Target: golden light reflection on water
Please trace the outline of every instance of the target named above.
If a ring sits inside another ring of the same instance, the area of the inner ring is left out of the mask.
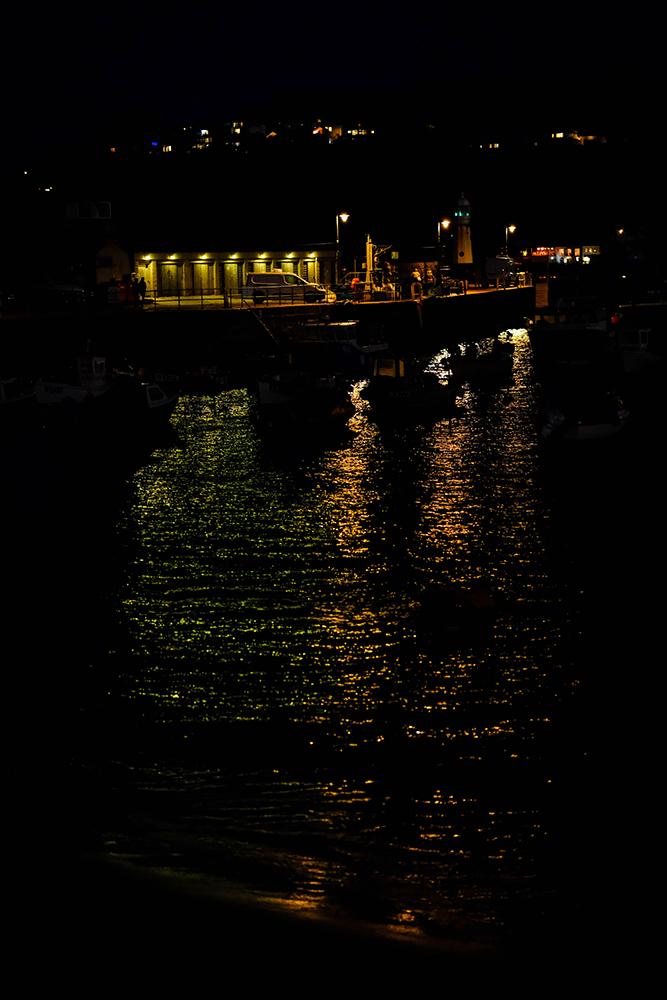
[[[485,678],[483,697],[490,703],[506,704],[532,682],[528,676],[545,654],[539,631],[532,638],[510,618],[499,618],[491,645],[480,649],[444,642],[423,649],[415,619],[422,587],[433,579],[463,584],[480,575],[490,577],[499,596],[522,599],[545,586],[541,529],[546,510],[535,481],[535,448],[527,396],[528,340],[516,331],[514,380],[490,393],[463,384],[460,399],[468,406],[462,417],[430,426],[376,427],[361,401],[353,423],[357,434],[348,447],[324,450],[286,467],[268,453],[250,421],[250,398],[244,390],[213,398],[184,398],[175,419],[184,446],[156,453],[151,464],[136,474],[136,500],[124,528],[135,559],[123,599],[135,655],[152,663],[137,688],[172,710],[177,699],[180,710],[252,717],[288,700],[296,716],[310,715],[319,698],[343,717],[347,706],[376,704],[373,680],[386,668],[395,677],[415,663],[426,667],[441,686],[441,703],[452,705],[475,685],[474,674],[493,662],[494,679]],[[432,371],[445,373],[448,360],[443,352],[431,360]],[[265,685],[269,696],[257,699],[257,687]]]
[[[376,425],[357,391],[353,439],[343,446],[330,448],[267,443],[251,422],[251,397],[242,389],[212,399],[189,397],[181,401],[175,419],[182,446],[157,452],[134,479],[135,497],[120,527],[128,571],[121,597],[131,657],[124,665],[128,697],[164,722],[202,723],[304,724],[313,727],[312,753],[325,754],[333,777],[311,787],[297,781],[280,787],[282,808],[273,809],[276,786],[267,780],[253,806],[228,805],[239,829],[325,838],[327,861],[316,851],[276,854],[276,864],[290,870],[290,888],[256,892],[300,911],[371,911],[395,929],[422,929],[431,920],[445,926],[458,919],[457,882],[463,864],[523,858],[545,834],[540,815],[523,804],[511,809],[494,783],[480,780],[477,767],[536,760],[555,700],[568,691],[564,637],[572,623],[558,602],[546,555],[549,508],[539,485],[528,338],[514,330],[514,376],[499,386],[460,385],[461,416],[429,425]],[[423,588],[433,580],[465,586],[480,576],[489,577],[498,604],[494,622],[479,633],[421,615]],[[482,878],[476,890],[468,880],[465,890],[481,922],[488,918],[489,883]],[[371,885],[358,876],[358,852],[374,858]],[[441,352],[429,361],[431,370],[445,379],[448,354]],[[266,858],[267,838],[255,852]]]

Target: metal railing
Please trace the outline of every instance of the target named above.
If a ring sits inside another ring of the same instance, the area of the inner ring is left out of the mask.
[[[270,287],[236,286],[219,289],[201,286],[155,290],[148,288],[143,303],[139,303],[140,307],[157,309],[161,305],[179,308],[242,308],[244,304],[257,305],[271,305],[328,304],[337,300],[330,286],[320,286],[321,290],[317,289],[310,290],[301,286]]]
[[[143,298],[137,297],[128,282],[114,287],[99,286],[76,299],[65,296],[43,300],[38,296],[18,297],[3,296],[1,315],[69,315],[77,312],[104,309],[141,310],[148,311],[168,310],[241,309],[246,306],[255,307],[330,305],[335,302],[340,304],[375,301],[398,301],[407,299],[462,295],[466,293],[466,282],[449,279],[438,287],[422,286],[420,295],[409,281],[397,282],[395,286],[371,289],[361,286],[354,291],[348,286],[321,285],[319,290],[300,285],[288,286],[235,286],[222,289],[203,285],[180,288],[147,289]],[[523,287],[532,283],[529,272],[497,279],[495,288]]]
[[[386,288],[368,289],[362,286],[355,290],[347,286],[322,285],[320,292],[299,286],[235,286],[222,289],[201,286],[155,290],[148,288],[143,302],[135,303],[129,295],[123,305],[156,310],[160,308],[177,309],[230,309],[247,307],[265,307],[309,305],[328,305],[333,303],[381,301],[399,301],[404,299],[438,297],[450,297],[467,294],[467,283],[459,279],[448,279],[439,286],[422,286],[421,295],[416,294],[411,281],[398,282],[390,290]],[[531,274],[522,274],[505,280],[501,276],[495,288],[522,287],[531,284]]]

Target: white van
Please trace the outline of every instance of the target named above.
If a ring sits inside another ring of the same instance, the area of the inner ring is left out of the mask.
[[[327,291],[322,285],[307,282],[299,276],[293,273],[280,270],[274,270],[270,272],[252,272],[248,274],[246,284],[242,290],[242,299],[249,299],[256,303],[270,302],[287,304],[309,302],[326,302],[335,301],[335,293]]]

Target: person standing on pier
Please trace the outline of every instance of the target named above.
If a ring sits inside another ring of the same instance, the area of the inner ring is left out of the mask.
[[[413,299],[419,299],[421,302],[423,298],[423,288],[421,274],[418,268],[416,266],[412,273],[411,294]]]

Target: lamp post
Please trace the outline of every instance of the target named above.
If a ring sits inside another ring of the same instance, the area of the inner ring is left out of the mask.
[[[344,223],[348,220],[349,216],[348,214],[340,214],[336,216],[336,246],[335,269],[335,282],[337,286],[340,279],[340,233],[339,226],[340,220]]]
[[[437,279],[438,285],[441,285],[441,234],[442,228],[448,229],[450,225],[450,220],[446,219],[438,222],[437,260]]]
[[[508,246],[509,234],[514,232],[517,226],[511,225],[505,227],[505,247],[504,256],[509,258]],[[509,266],[506,262],[503,266],[503,287],[506,291],[510,275],[510,270]]]

